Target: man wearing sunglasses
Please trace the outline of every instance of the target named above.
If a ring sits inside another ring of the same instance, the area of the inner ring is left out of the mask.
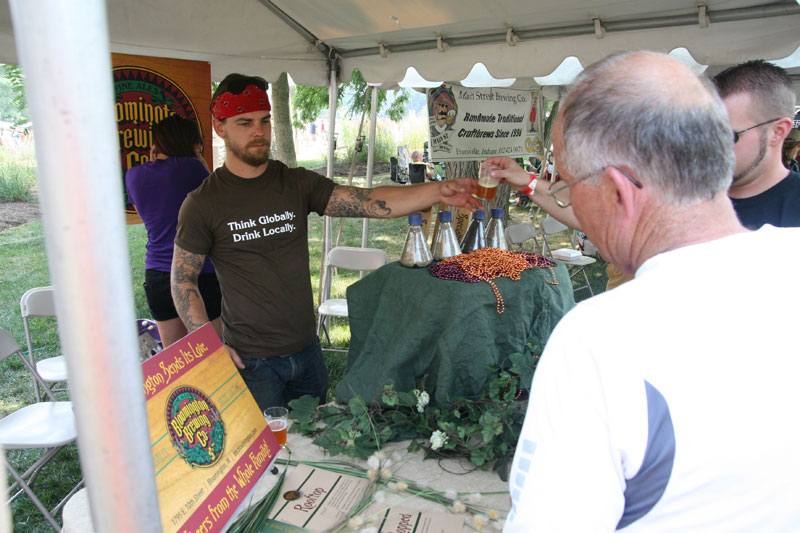
[[[755,230],[765,224],[787,227],[800,227],[800,174],[788,170],[783,164],[782,149],[784,140],[791,131],[794,112],[795,94],[791,80],[786,72],[781,68],[761,60],[754,60],[729,68],[715,76],[713,80],[727,109],[734,133],[734,150],[736,161],[733,181],[729,193],[740,220],[744,226]]]
[[[620,287],[581,302],[561,319],[548,341],[533,379],[528,407],[509,478],[512,507],[505,524],[505,532],[552,531],[800,531],[800,424],[793,423],[800,404],[800,352],[796,337],[799,285],[786,282],[768,260],[780,249],[780,264],[800,262],[800,247],[800,228],[763,227],[753,232],[741,226],[727,193],[734,173],[733,134],[725,107],[712,85],[669,56],[650,52],[630,52],[608,57],[584,71],[562,104],[553,132],[556,161],[563,183],[550,190],[556,202],[571,206],[580,226],[605,257],[636,277]],[[504,178],[518,188],[527,181],[516,173]],[[759,258],[764,265],[755,269],[751,258]]]
[[[172,292],[175,305],[189,332],[208,322],[196,284],[205,257],[214,264],[222,291],[222,331],[224,344],[260,407],[286,406],[290,400],[308,394],[325,401],[329,374],[323,359],[316,330],[309,266],[307,218],[311,212],[332,216],[385,218],[402,216],[428,207],[438,202],[475,209],[481,205],[472,195],[476,188],[474,179],[459,179],[407,187],[379,187],[371,189],[335,185],[332,180],[302,168],[291,169],[269,157],[271,137],[270,107],[265,80],[232,73],[221,82],[211,99],[212,124],[217,134],[225,141],[227,160],[188,197],[180,210],[172,267]]]

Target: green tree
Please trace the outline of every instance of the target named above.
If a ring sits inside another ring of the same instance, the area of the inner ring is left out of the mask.
[[[328,109],[329,88],[297,85],[294,92],[293,101],[295,112],[294,123],[295,127],[300,127],[317,119],[323,110]],[[369,88],[359,70],[353,70],[351,80],[339,86],[337,106],[345,108],[348,116],[360,113],[364,110],[365,94]],[[409,97],[405,89],[397,91],[394,99],[389,101],[389,91],[381,90],[378,95],[378,111],[383,111],[394,121],[398,121],[404,116]],[[366,98],[366,112],[370,111],[371,99]]]
[[[0,72],[0,120],[8,122],[12,122],[16,125],[20,125],[28,122],[28,113],[24,90],[24,77],[21,67],[15,65],[5,64],[0,64],[2,68]]]
[[[284,71],[276,81],[271,84],[273,127],[274,144],[273,142],[273,154],[275,158],[290,167],[296,167],[297,165],[289,105],[289,88],[287,75]]]

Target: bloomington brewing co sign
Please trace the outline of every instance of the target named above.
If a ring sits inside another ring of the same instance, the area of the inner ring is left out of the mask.
[[[202,126],[199,121],[193,103],[184,90],[176,83],[166,76],[154,70],[137,66],[121,66],[113,68],[115,99],[115,114],[118,127],[118,137],[123,175],[127,169],[148,161],[152,139],[151,127],[169,115],[176,114],[197,121],[202,135]],[[126,206],[129,204],[126,196]]]

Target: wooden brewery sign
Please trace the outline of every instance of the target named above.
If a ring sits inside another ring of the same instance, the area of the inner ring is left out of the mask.
[[[115,113],[118,129],[122,175],[131,167],[148,161],[152,139],[152,126],[169,115],[176,114],[196,121],[204,138],[204,152],[207,165],[212,168],[210,100],[211,96],[210,64],[206,62],[121,54],[112,54],[112,65],[115,99]],[[125,200],[128,223],[142,223],[126,196]]]
[[[256,403],[211,325],[207,324],[145,361],[142,365],[146,405],[163,532],[215,532],[223,529],[271,463],[279,450],[279,446]]]

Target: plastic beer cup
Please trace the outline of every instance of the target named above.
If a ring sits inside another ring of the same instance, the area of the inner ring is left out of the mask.
[[[476,195],[479,197],[488,201],[492,201],[495,197],[499,183],[499,179],[491,177],[491,167],[487,166],[483,166],[481,169],[481,173],[478,182],[477,191]]]
[[[264,415],[267,422],[278,443],[282,447],[286,446],[288,426],[288,409],[281,407],[271,407],[264,410]]]

